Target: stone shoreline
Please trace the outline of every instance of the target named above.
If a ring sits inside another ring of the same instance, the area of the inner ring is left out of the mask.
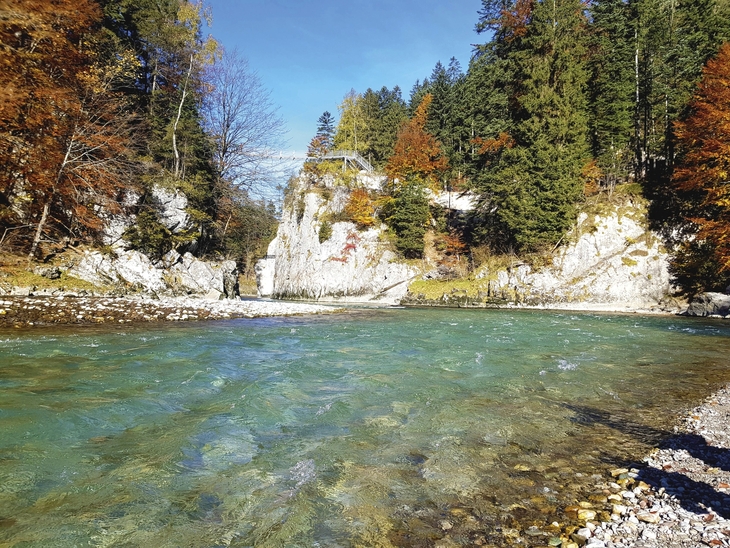
[[[594,486],[595,494],[590,499],[566,508],[565,513],[580,524],[564,528],[559,536],[550,537],[547,545],[565,548],[578,548],[584,546],[596,548],[686,548],[730,546],[730,386],[726,386],[715,393],[694,409],[675,427],[674,434],[666,439],[641,462],[611,471],[610,477],[601,478]]]
[[[155,299],[139,297],[104,297],[67,294],[53,297],[41,296],[0,296],[0,327],[25,327],[61,324],[126,324],[137,322],[214,320],[330,313],[343,310],[332,306],[301,303],[249,300],[211,300],[188,298],[169,298]]]

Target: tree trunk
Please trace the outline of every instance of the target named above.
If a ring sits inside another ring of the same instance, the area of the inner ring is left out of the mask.
[[[173,151],[175,158],[174,174],[175,178],[180,178],[181,170],[181,163],[179,151],[177,145],[177,130],[180,119],[181,118],[182,110],[187,94],[187,88],[193,66],[193,55],[191,52],[189,65],[185,81],[183,87],[181,100],[179,104],[176,118],[173,126],[172,139]]]
[[[52,203],[55,197],[56,191],[63,175],[63,173],[71,155],[75,141],[76,127],[67,148],[65,155],[50,193],[44,205],[42,213],[36,229],[36,231],[28,257],[28,267],[31,264],[37,251],[42,235],[43,230],[47,221]]]

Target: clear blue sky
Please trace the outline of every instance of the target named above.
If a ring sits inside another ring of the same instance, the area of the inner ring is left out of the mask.
[[[264,87],[268,89],[288,130],[288,151],[305,151],[316,130],[316,120],[325,111],[329,111],[338,119],[337,105],[351,88],[361,93],[371,88],[400,86],[406,101],[414,82],[429,76],[437,61],[447,65],[451,57],[456,57],[466,71],[473,44],[486,41],[473,31],[482,1],[475,0],[208,0],[213,12],[212,35],[228,49],[237,48],[258,74]]]

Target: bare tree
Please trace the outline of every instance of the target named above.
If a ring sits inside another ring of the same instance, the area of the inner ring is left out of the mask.
[[[273,184],[278,176],[279,168],[274,160],[274,151],[281,149],[285,130],[283,122],[270,98],[270,93],[263,87],[257,74],[250,69],[247,61],[235,50],[224,52],[219,61],[208,69],[207,82],[211,87],[204,100],[205,128],[214,141],[214,163],[219,179],[241,189],[251,191],[262,185]]]

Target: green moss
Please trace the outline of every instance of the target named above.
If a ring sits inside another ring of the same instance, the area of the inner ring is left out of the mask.
[[[329,240],[332,235],[332,224],[328,220],[324,220],[320,226],[318,234],[319,244],[323,243],[328,240]]]
[[[33,273],[21,267],[11,267],[5,266],[0,269],[1,276],[0,281],[13,286],[22,287],[31,287],[37,290],[52,289],[57,289],[67,291],[110,291],[112,288],[108,286],[97,286],[89,282],[70,276],[66,272],[62,272],[60,278],[53,280],[44,277]]]
[[[623,256],[621,260],[624,265],[630,267],[636,266],[638,264],[636,260],[632,259],[629,257]]]

